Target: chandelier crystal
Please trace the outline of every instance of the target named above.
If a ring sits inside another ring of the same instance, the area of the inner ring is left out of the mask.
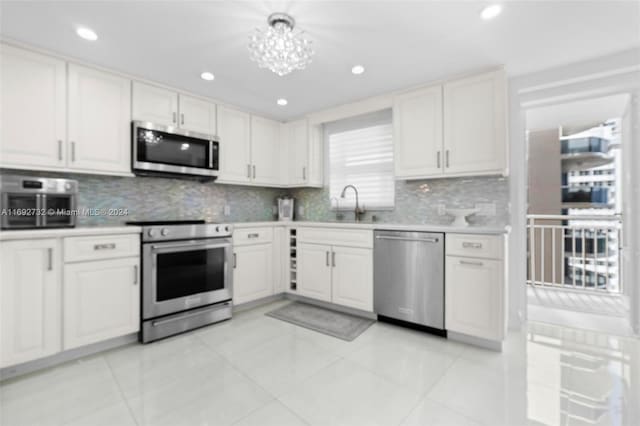
[[[260,68],[267,68],[280,76],[286,75],[294,70],[302,70],[309,64],[314,53],[311,41],[303,37],[303,32],[294,33],[295,20],[290,16],[283,13],[273,13],[267,20],[269,26],[266,30],[256,29],[254,33],[250,35],[248,47],[250,54],[251,60],[257,62]]]

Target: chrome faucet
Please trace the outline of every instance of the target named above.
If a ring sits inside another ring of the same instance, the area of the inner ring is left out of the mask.
[[[356,222],[360,222],[362,214],[363,216],[365,212],[364,206],[361,208],[359,205],[359,199],[358,192],[357,188],[353,185],[346,185],[343,189],[341,193],[341,198],[345,198],[346,191],[348,188],[352,188],[354,190],[356,198],[356,202],[354,214],[355,214],[355,220]]]

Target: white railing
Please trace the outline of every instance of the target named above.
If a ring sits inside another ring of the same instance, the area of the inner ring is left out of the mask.
[[[539,286],[612,293],[622,293],[622,284],[620,274],[621,220],[619,216],[545,215],[528,215],[528,253],[529,259],[527,283],[534,286]]]

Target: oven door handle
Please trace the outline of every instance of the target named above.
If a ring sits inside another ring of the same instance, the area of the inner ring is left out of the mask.
[[[152,253],[162,253],[173,252],[192,251],[205,249],[224,248],[231,247],[231,242],[202,243],[186,242],[188,243],[183,243],[160,245],[151,245],[151,249]]]

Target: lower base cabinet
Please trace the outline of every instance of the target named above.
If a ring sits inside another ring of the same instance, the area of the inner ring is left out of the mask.
[[[446,326],[447,330],[481,338],[497,341],[503,340],[505,335],[504,278],[503,262],[498,260],[470,258],[451,256],[446,256]]]
[[[234,304],[241,304],[269,296],[274,293],[273,275],[272,245],[270,242],[265,244],[238,246],[234,248],[233,291],[233,296]]]
[[[140,294],[139,257],[126,258],[66,264],[64,268],[63,305],[63,349],[67,350],[139,331],[140,311]]]
[[[331,302],[332,298],[331,275],[331,247],[322,245],[299,243],[297,248],[298,266],[297,293],[303,296],[324,301]]]
[[[60,244],[57,239],[43,239],[41,240],[13,241],[0,243],[0,270],[2,274],[0,282],[0,368],[22,363],[55,354],[61,350],[61,299],[61,255]]]

